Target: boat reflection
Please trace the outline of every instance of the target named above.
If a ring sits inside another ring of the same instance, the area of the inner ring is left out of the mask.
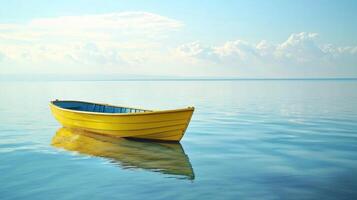
[[[143,141],[121,138],[116,138],[108,136],[100,135],[85,131],[66,128],[60,128],[52,139],[52,146],[89,155],[102,157],[111,159],[113,161],[123,168],[139,168],[162,173],[163,174],[174,175],[178,178],[183,178],[193,180],[194,178],[194,173],[191,164],[180,143],[169,143],[161,142]]]

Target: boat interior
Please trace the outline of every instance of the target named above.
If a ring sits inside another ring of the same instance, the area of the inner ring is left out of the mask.
[[[149,112],[149,110],[140,109],[123,107],[113,106],[86,102],[70,101],[53,101],[53,104],[59,107],[66,109],[74,110],[79,111],[91,112],[110,113],[132,113],[145,112]]]

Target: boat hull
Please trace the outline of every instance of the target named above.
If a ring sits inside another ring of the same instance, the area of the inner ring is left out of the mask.
[[[146,139],[170,141],[180,141],[184,134],[187,128],[194,110],[193,107],[182,109],[163,111],[154,111],[139,113],[103,113],[75,111],[59,107],[51,103],[50,106],[52,112],[55,118],[65,127],[84,130],[96,133],[118,137],[126,137]]]

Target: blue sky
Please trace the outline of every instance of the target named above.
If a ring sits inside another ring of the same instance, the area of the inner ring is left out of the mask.
[[[30,74],[47,73],[63,73],[70,70],[78,74],[87,73],[151,75],[263,77],[357,77],[357,13],[357,1],[330,1],[324,0],[302,1],[203,1],[119,1],[81,0],[73,1],[18,0],[6,1],[2,0],[0,10],[0,65],[2,74],[26,73]],[[82,26],[85,22],[89,25]]]

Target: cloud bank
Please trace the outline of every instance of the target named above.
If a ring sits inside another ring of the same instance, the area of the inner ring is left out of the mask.
[[[275,76],[284,76],[290,74],[301,77],[306,72],[314,72],[317,76],[321,75],[338,76],[357,76],[357,46],[339,46],[332,44],[319,42],[318,34],[305,32],[293,33],[280,43],[275,43],[265,40],[255,43],[238,39],[214,45],[198,41],[186,43],[180,42],[180,32],[185,26],[183,22],[153,13],[143,12],[121,12],[97,15],[67,16],[50,18],[34,19],[24,24],[0,24],[0,74],[13,73],[102,73],[119,74],[128,73],[141,75],[148,74],[157,75],[244,76],[254,77]]]
[[[221,45],[213,46],[204,45],[198,42],[193,42],[179,46],[176,50],[176,54],[186,59],[187,63],[200,63],[225,66],[249,67],[256,66],[267,67],[271,66],[292,67],[349,67],[357,67],[357,46],[338,47],[331,44],[318,44],[317,40],[318,34],[316,33],[310,33],[303,32],[299,33],[295,33],[290,35],[286,41],[278,44],[274,44],[267,41],[263,40],[255,44],[240,40],[228,41]]]

